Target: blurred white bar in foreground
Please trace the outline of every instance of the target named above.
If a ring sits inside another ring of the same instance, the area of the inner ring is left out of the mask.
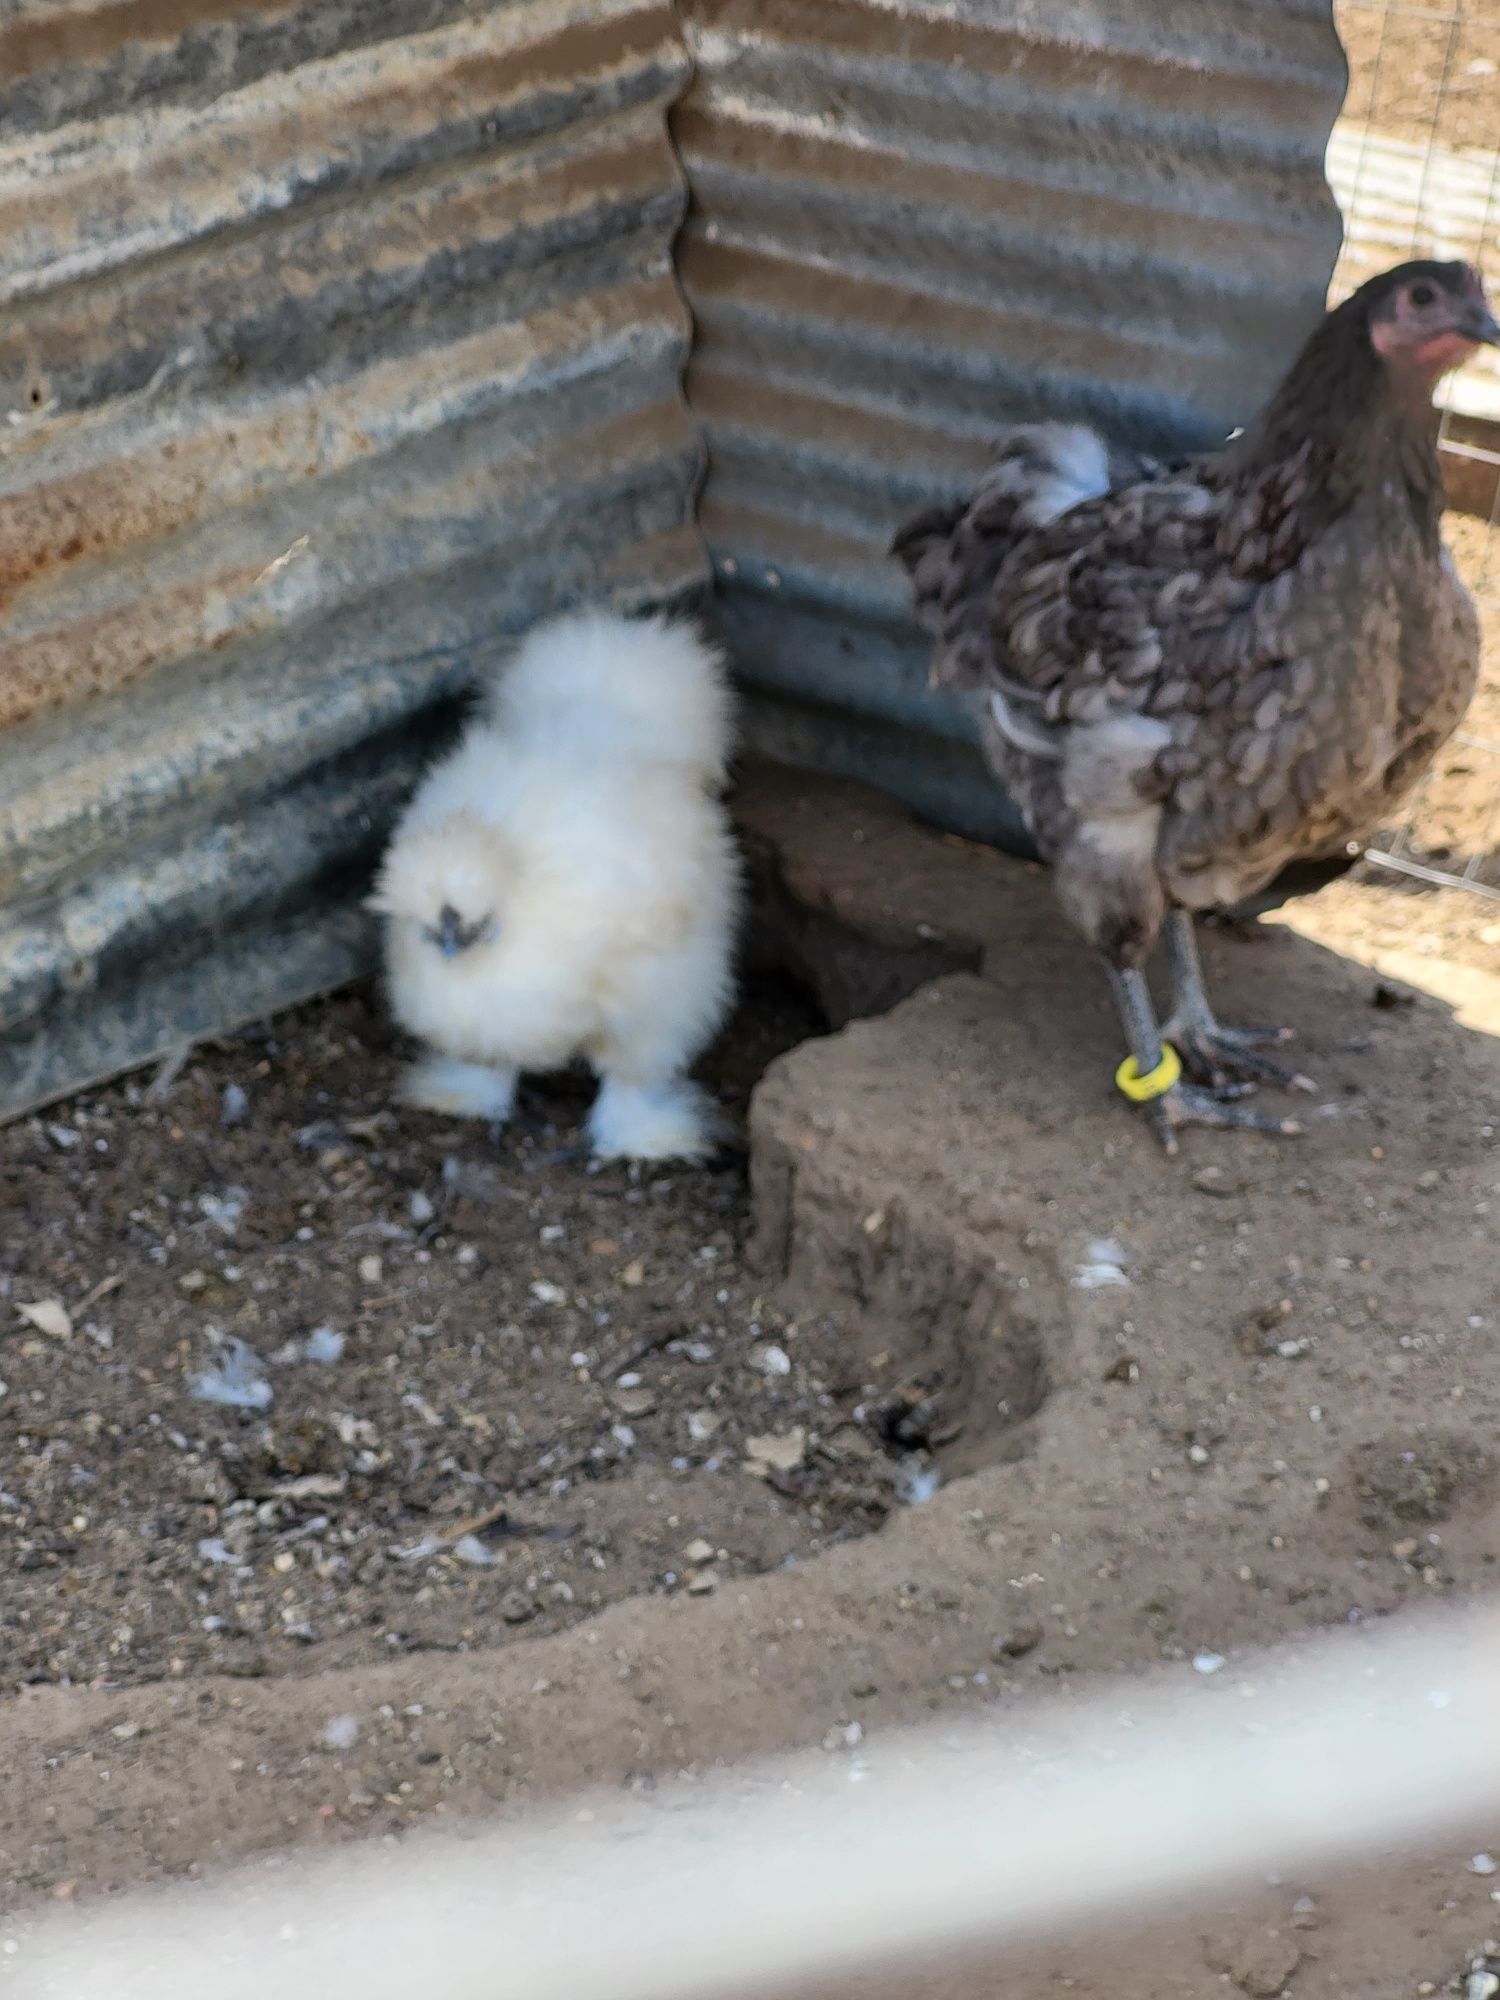
[[[11,1994],[54,2000],[413,2000],[707,2000],[885,1963],[903,1951],[1069,1934],[1124,1905],[1134,1916],[1286,1869],[1412,1849],[1500,1824],[1500,1619],[1490,1614],[1349,1631],[1295,1652],[1228,1663],[1208,1677],[1183,1667],[952,1727],[886,1736],[863,1746],[665,1787],[649,1800],[610,1798],[506,1829],[287,1863],[70,1915],[42,1915],[6,1968]]]

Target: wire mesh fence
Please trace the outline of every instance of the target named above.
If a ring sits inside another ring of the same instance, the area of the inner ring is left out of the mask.
[[[1350,65],[1349,95],[1327,155],[1329,178],[1345,220],[1345,241],[1331,291],[1335,300],[1390,263],[1415,254],[1465,258],[1479,266],[1493,295],[1500,291],[1500,6],[1494,1],[1336,0],[1336,17]],[[1486,351],[1444,386],[1440,441],[1452,504],[1447,533],[1458,565],[1480,606],[1486,637],[1486,672],[1467,727],[1422,784],[1403,821],[1380,832],[1369,849],[1370,861],[1434,889],[1469,892],[1490,903],[1500,901],[1500,352]]]

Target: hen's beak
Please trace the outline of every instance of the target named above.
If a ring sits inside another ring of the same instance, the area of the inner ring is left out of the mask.
[[[469,941],[460,913],[450,905],[444,905],[440,912],[435,932],[435,939],[445,959],[452,959]]]
[[[1462,337],[1477,344],[1487,344],[1500,346],[1500,323],[1491,309],[1485,303],[1478,303],[1466,313],[1458,329]]]

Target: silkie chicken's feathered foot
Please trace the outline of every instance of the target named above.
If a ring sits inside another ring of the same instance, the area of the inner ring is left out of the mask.
[[[481,1119],[498,1126],[504,1123],[513,1115],[519,1078],[515,1072],[462,1061],[431,1051],[424,1053],[406,1073],[402,1083],[402,1097],[409,1105],[448,1116]]]
[[[708,1158],[723,1135],[723,1124],[710,1099],[695,1084],[679,1076],[654,1086],[630,1085],[606,1075],[589,1117],[589,1132],[594,1154],[600,1159],[683,1160],[698,1162]]]
[[[1121,1091],[1143,1106],[1160,1144],[1169,1156],[1178,1153],[1177,1130],[1188,1124],[1257,1131],[1284,1136],[1297,1135],[1303,1129],[1298,1120],[1265,1116],[1238,1101],[1254,1084],[1230,1083],[1216,1091],[1184,1079],[1180,1061],[1170,1043],[1164,1043],[1143,973],[1109,966],[1111,983],[1131,1054],[1116,1076]]]

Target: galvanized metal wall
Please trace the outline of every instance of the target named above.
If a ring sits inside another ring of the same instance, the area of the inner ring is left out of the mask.
[[[685,196],[664,121],[687,64],[670,6],[647,0],[234,0],[34,0],[0,16],[0,1115],[173,1043],[338,982],[367,964],[371,937],[354,900],[378,832],[443,720],[442,700],[510,633],[577,596],[669,600],[706,574],[691,514],[701,446],[679,390],[689,331],[670,263]]]
[[[355,898],[386,820],[451,711],[450,696],[508,635],[575,597],[676,598],[717,574],[719,617],[752,689],[751,744],[789,759],[877,778],[951,826],[1010,840],[1018,832],[954,711],[932,700],[887,539],[907,509],[975,474],[994,425],[1019,414],[1080,412],[1150,443],[1219,434],[1252,406],[1319,305],[1339,233],[1321,162],[1344,75],[1325,0],[664,0],[34,0],[0,15],[0,1114],[360,971],[372,942]],[[695,205],[673,270],[687,168]]]
[[[1149,445],[1215,440],[1252,410],[1320,309],[1340,237],[1322,159],[1345,79],[1327,0],[683,0],[697,76],[673,126],[695,199],[678,266],[697,327],[688,392],[710,448],[700,519],[715,561],[721,621],[762,701],[753,713],[756,740],[779,754],[877,779],[952,826],[1013,841],[1019,830],[976,762],[962,718],[925,694],[925,652],[908,625],[903,579],[884,551],[905,512],[973,477],[995,425],[1025,415],[1080,415]]]

